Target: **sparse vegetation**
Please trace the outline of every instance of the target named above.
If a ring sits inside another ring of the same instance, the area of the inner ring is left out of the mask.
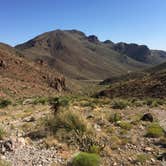
[[[72,166],[99,166],[100,164],[100,158],[97,154],[89,153],[82,152],[80,153],[74,158],[72,162]]]
[[[117,99],[113,101],[112,106],[113,109],[123,109],[127,108],[127,107],[129,104],[127,100],[122,100],[118,99],[120,100]]]
[[[108,121],[109,119],[109,122],[113,123],[117,123],[117,122],[122,120],[122,117],[120,113],[115,113],[110,115]]]
[[[2,127],[0,127],[0,139],[1,141],[4,137],[6,133]]]
[[[0,158],[0,166],[10,166],[12,165],[8,162],[4,160],[1,160]]]
[[[124,129],[129,130],[133,127],[132,126],[131,123],[125,121],[121,121],[117,123],[118,126]]]
[[[149,126],[147,130],[146,136],[149,137],[157,138],[160,137],[164,136],[165,133],[164,132],[163,128],[157,123],[153,123],[150,125]]]
[[[137,162],[143,164],[148,160],[149,160],[149,156],[146,154],[139,154],[138,156],[137,154],[136,161]]]
[[[93,146],[90,146],[89,152],[91,153],[100,154],[101,150],[101,147],[100,147],[96,145],[91,145]]]
[[[114,135],[113,134],[110,138],[111,144],[111,149],[115,150],[118,149],[122,142],[121,140],[118,136]]]
[[[46,105],[44,104],[48,103],[48,98],[46,97],[37,97],[39,98],[35,98],[33,102],[33,104],[39,104]]]
[[[51,132],[55,134],[59,129],[63,129],[68,132],[73,131],[77,133],[82,134],[87,131],[87,123],[86,123],[84,118],[79,114],[73,111],[65,110],[63,111],[58,113],[56,117],[54,116],[48,118],[45,123],[47,129],[47,127],[49,128]]]
[[[145,104],[150,107],[155,107],[165,104],[164,100],[160,99],[150,98],[148,98],[144,100],[144,104]]]

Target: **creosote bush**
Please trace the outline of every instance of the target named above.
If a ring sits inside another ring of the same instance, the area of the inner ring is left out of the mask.
[[[80,153],[74,158],[72,162],[72,166],[99,166],[100,164],[100,156],[96,154],[90,153],[80,152],[82,153]]]
[[[0,99],[0,108],[4,108],[12,104],[12,102],[10,100],[6,99]]]
[[[116,99],[118,100],[114,100],[112,104],[112,108],[115,109],[123,109],[127,108],[127,107],[129,104],[129,102],[124,100],[120,100]]]
[[[150,125],[149,126],[147,130],[146,136],[149,137],[156,138],[161,137],[165,135],[165,133],[162,127],[157,123],[153,123]]]

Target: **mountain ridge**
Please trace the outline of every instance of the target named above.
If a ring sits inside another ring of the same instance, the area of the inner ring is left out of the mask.
[[[70,78],[75,79],[104,79],[109,77],[114,76],[125,74],[132,71],[140,71],[140,69],[144,69],[153,66],[154,64],[142,62],[135,59],[125,54],[123,54],[111,47],[116,44],[110,41],[101,42],[98,37],[94,35],[86,36],[85,33],[81,32],[77,30],[64,30],[66,31],[58,30],[54,30],[56,31],[47,32],[40,35],[22,44],[16,46],[15,48],[22,52],[26,57],[32,60],[36,61],[41,59],[47,63],[51,67],[58,71],[60,73]],[[159,64],[159,62],[155,62],[155,64]],[[163,59],[166,59],[165,55]]]

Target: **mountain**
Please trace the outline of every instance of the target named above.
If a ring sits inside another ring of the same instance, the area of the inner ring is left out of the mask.
[[[27,60],[27,59],[23,58],[23,56],[19,51],[12,47],[8,45],[1,43],[0,44],[0,97],[23,97],[34,96],[47,95],[50,93],[57,93],[57,92],[65,89],[65,81],[63,77],[55,71],[52,70],[45,64],[41,61],[39,61],[36,63]]]
[[[127,55],[127,56],[140,62],[147,63],[145,64],[150,64],[154,65],[162,63],[164,61],[166,61],[166,52],[157,50],[150,50],[147,46],[143,45],[133,44],[122,43],[123,42],[115,44],[112,47],[114,50],[119,52],[119,53]]]
[[[102,42],[94,35],[87,36],[82,32],[75,30],[66,30],[64,31],[60,30],[56,30],[42,34],[29,41],[19,45],[15,47],[24,54],[24,56],[32,60],[36,61],[41,60],[48,64],[52,68],[69,78],[80,80],[99,80],[114,76],[119,76],[127,73],[131,71],[139,71],[147,68],[152,66],[152,63],[147,63],[144,61],[129,55],[119,51],[115,48],[116,44],[115,44],[109,40]],[[147,54],[148,52],[141,51],[140,52],[138,48],[138,53]],[[160,62],[156,61],[155,64],[157,64]]]
[[[97,95],[100,96],[106,96],[111,98],[116,97],[137,97],[141,98],[148,97],[161,98],[165,98],[166,96],[166,63],[164,63],[162,64],[157,66],[147,70],[147,71],[140,73],[134,73],[126,75],[126,76],[109,79],[106,80],[101,83],[102,84],[106,84],[111,86],[107,89],[102,91]]]

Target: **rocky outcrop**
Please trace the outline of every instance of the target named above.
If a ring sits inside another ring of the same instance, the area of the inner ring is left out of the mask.
[[[50,87],[60,92],[66,89],[65,79],[62,75],[62,77],[55,77],[51,75],[46,75],[48,76],[43,76],[43,77],[46,81]]]
[[[151,52],[149,48],[147,46],[143,45],[132,44],[122,43],[119,43],[115,44],[113,48],[114,50],[120,52],[118,53],[124,54],[128,56],[129,56],[129,57],[141,62],[148,63],[149,56],[151,56]]]
[[[5,61],[0,59],[0,68],[6,68],[7,65]]]
[[[98,37],[94,35],[90,35],[89,37],[88,35],[88,41],[93,43],[98,44],[99,42]]]

